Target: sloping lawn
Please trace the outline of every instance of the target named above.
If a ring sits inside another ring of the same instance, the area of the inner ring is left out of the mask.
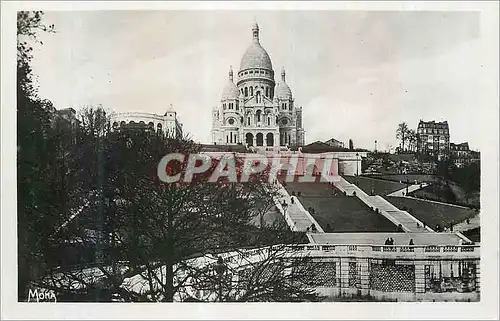
[[[349,183],[357,185],[359,188],[370,196],[373,188],[373,195],[386,195],[406,187],[406,184],[401,183],[392,181],[378,179],[360,176],[343,176]]]
[[[442,227],[449,227],[450,223],[458,223],[468,218],[472,218],[476,215],[475,211],[465,208],[448,205],[429,202],[422,200],[400,197],[393,197],[385,196],[386,199],[401,210],[406,210],[418,219],[424,222],[433,229],[439,224]]]
[[[480,227],[479,227],[466,231],[462,232],[462,234],[468,238],[473,242],[480,242]]]
[[[290,194],[299,192],[302,194],[298,198],[305,209],[311,207],[316,211],[311,214],[326,232],[328,223],[332,229],[330,232],[398,232],[398,227],[381,215],[376,213],[369,208],[360,200],[356,197],[348,196],[344,195],[338,190],[325,183],[286,183],[285,187]]]
[[[479,197],[479,193],[475,193],[468,198],[465,197],[465,193],[461,187],[456,184],[452,182],[436,182],[436,183],[414,192],[410,193],[410,196],[442,202],[457,205],[478,207],[480,206]]]

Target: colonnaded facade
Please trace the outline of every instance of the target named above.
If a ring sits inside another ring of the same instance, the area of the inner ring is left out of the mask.
[[[253,41],[242,57],[235,85],[232,67],[229,71],[228,82],[223,91],[220,104],[213,109],[212,118],[212,135],[213,143],[219,145],[232,145],[241,144],[249,146],[285,146],[289,147],[296,146],[303,146],[305,141],[305,134],[302,122],[302,108],[295,105],[291,89],[286,82],[285,70],[281,70],[281,80],[277,85],[274,78],[275,74],[270,57],[264,48],[260,44],[258,23],[254,23],[252,30]]]
[[[165,135],[171,137],[179,138],[183,136],[183,127],[179,120],[178,115],[171,104],[164,115],[160,115],[152,113],[136,112],[131,112],[115,113],[110,116],[113,130],[125,129],[140,129],[151,130]]]

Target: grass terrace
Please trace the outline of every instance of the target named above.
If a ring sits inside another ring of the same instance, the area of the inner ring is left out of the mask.
[[[286,183],[285,187],[290,194],[299,192],[302,194],[298,198],[305,209],[312,207],[315,211],[312,215],[324,230],[327,232],[327,225],[330,224],[333,232],[398,232],[398,227],[381,215],[376,213],[369,208],[360,200],[356,197],[346,196],[338,190],[325,183]]]
[[[373,195],[386,195],[391,193],[402,189],[406,187],[406,184],[401,183],[397,182],[367,177],[361,176],[343,176],[349,183],[357,185],[359,188],[369,195],[370,195],[373,188]]]
[[[412,214],[413,216],[422,221],[432,228],[435,228],[436,224],[442,227],[448,226],[452,223],[457,223],[469,218],[476,216],[476,212],[467,208],[459,207],[455,206],[430,202],[423,200],[401,197],[393,197],[385,196],[386,201],[387,200],[397,207],[402,210],[406,210]]]
[[[479,227],[466,231],[465,231],[461,233],[472,241],[477,243],[480,242],[480,227]]]
[[[468,198],[465,197],[465,191],[459,186],[455,183],[451,182],[436,182],[436,183],[422,189],[413,192],[409,194],[409,195],[414,197],[442,202],[452,204],[464,206],[468,207],[471,206],[476,208],[480,208],[480,192],[471,193],[473,194]]]

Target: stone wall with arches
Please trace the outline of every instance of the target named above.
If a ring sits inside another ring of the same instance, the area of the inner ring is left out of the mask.
[[[113,130],[118,130],[121,128],[127,127],[131,128],[134,127],[152,130],[163,133],[172,137],[182,137],[182,125],[178,120],[174,111],[169,111],[163,116],[152,113],[135,112],[119,113],[111,114],[111,125]]]

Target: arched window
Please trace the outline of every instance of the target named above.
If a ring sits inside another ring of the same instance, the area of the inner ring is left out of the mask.
[[[250,96],[253,96],[253,87],[250,87]]]
[[[270,126],[270,117],[268,117],[267,120],[267,125]]]
[[[266,87],[265,92],[265,96],[268,97],[269,97],[269,89],[270,88]]]
[[[251,119],[249,116],[247,119],[247,125],[250,125],[251,123]]]
[[[256,102],[259,103],[261,102],[260,91],[257,91],[256,94]]]
[[[261,120],[261,112],[259,109],[257,112],[257,122],[260,122]]]
[[[226,105],[227,104],[223,103],[223,110],[226,110]]]
[[[248,97],[248,89],[246,86],[244,89],[244,93],[245,97]]]
[[[290,103],[289,108],[290,112],[292,109],[292,105]]]
[[[239,103],[240,102],[236,101],[236,110],[239,110]]]

